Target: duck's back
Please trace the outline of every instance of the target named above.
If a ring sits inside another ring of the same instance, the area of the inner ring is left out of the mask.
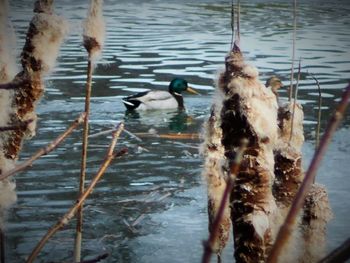
[[[123,99],[125,105],[125,101],[139,106],[135,107],[133,107],[140,110],[161,109],[171,109],[176,108],[178,107],[178,103],[174,97],[173,95],[166,91],[148,91],[150,92],[145,92],[134,95]]]

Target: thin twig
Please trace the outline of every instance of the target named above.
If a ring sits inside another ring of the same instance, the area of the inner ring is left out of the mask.
[[[202,259],[202,263],[209,263],[211,256],[213,252],[213,245],[217,237],[221,221],[225,210],[225,206],[228,200],[234,185],[235,180],[235,176],[236,176],[239,170],[241,161],[246,147],[246,143],[245,142],[239,151],[238,151],[235,159],[230,168],[230,176],[227,181],[226,185],[220,204],[219,209],[215,218],[213,222],[212,226],[208,240],[203,242],[204,248]]]
[[[268,263],[276,263],[281,252],[284,246],[288,241],[290,235],[293,230],[294,224],[299,211],[302,207],[306,196],[311,187],[316,175],[317,170],[319,166],[323,156],[330,141],[344,114],[349,102],[350,94],[350,84],[348,84],[340,102],[338,105],[336,110],[328,124],[325,132],[321,139],[319,147],[315,153],[304,179],[297,193],[286,218],[284,223],[281,227],[278,234],[269,256],[267,260]]]
[[[296,84],[294,96],[294,100],[292,116],[291,122],[291,126],[289,142],[290,144],[293,136],[295,113],[297,100],[298,92],[298,88],[300,79],[301,71],[301,59],[299,60],[298,73],[297,82]]]
[[[293,40],[292,47],[292,59],[291,76],[289,92],[289,101],[291,101],[293,96],[293,90],[294,72],[294,63],[295,59],[296,41],[297,22],[296,10],[297,8],[297,0],[294,0],[293,17],[293,37],[292,42]]]
[[[21,85],[19,83],[9,82],[10,83],[0,84],[0,91],[1,89],[4,90],[11,90],[19,88]]]
[[[91,91],[92,81],[92,71],[93,67],[92,62],[90,54],[88,58],[87,75],[86,89],[85,100],[85,110],[86,116],[85,116],[83,133],[82,154],[79,185],[79,194],[81,195],[84,191],[85,186],[86,168],[87,156],[88,140],[89,126],[90,104]],[[81,248],[82,233],[83,217],[83,211],[82,206],[79,206],[77,214],[76,234],[75,241],[75,247],[74,254],[75,262],[80,262]]]
[[[40,241],[34,249],[31,254],[28,258],[26,262],[29,263],[33,262],[43,247],[52,236],[60,229],[64,226],[68,224],[68,223],[74,216],[77,212],[78,209],[85,200],[91,193],[95,186],[106,170],[114,157],[120,156],[126,153],[125,149],[121,151],[116,154],[113,152],[116,144],[124,125],[122,122],[114,133],[113,132],[113,137],[106,155],[104,160],[99,170],[95,176],[92,180],[90,184],[83,193],[79,196],[74,205],[46,234]]]
[[[72,124],[68,129],[45,147],[41,149],[32,156],[32,157],[13,168],[13,169],[2,174],[0,174],[0,181],[21,171],[32,165],[34,161],[38,159],[40,157],[47,154],[57,147],[72,131],[78,127],[78,125],[82,123],[85,117],[85,113],[82,113]]]
[[[23,121],[18,124],[10,126],[0,127],[0,132],[15,130],[17,130],[21,129],[25,130],[30,123],[33,122],[33,119],[29,119],[24,121]]]
[[[346,262],[349,258],[350,260],[350,238],[347,239],[347,240],[329,254],[324,258],[317,263],[333,263]]]
[[[309,73],[310,75],[315,81],[317,85],[318,89],[319,96],[318,99],[318,113],[317,122],[316,135],[315,150],[317,149],[319,145],[320,131],[321,124],[322,110],[322,95],[319,81],[318,80],[313,74]]]
[[[231,48],[230,48],[232,51],[233,46],[235,29],[234,26],[234,0],[232,0],[231,3]]]
[[[236,42],[239,47],[240,41],[240,0],[237,0],[237,20],[236,24],[237,22]]]

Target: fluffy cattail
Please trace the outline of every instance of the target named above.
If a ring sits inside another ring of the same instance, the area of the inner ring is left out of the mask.
[[[44,90],[43,77],[53,69],[60,45],[67,30],[67,23],[61,17],[57,16],[52,13],[52,0],[40,0],[35,3],[35,14],[31,22],[27,33],[26,40],[21,56],[21,61],[23,69],[12,79],[14,73],[9,69],[14,67],[9,66],[13,60],[8,55],[14,46],[8,46],[6,40],[12,37],[4,37],[8,31],[4,31],[6,23],[3,16],[5,8],[0,7],[1,22],[0,31],[0,58],[1,82],[10,82],[14,88],[12,91],[0,90],[0,101],[1,113],[0,124],[6,126],[15,125],[28,120],[33,120],[27,127],[22,126],[15,130],[0,133],[0,173],[9,170],[13,168],[18,157],[21,147],[23,139],[31,137],[35,135],[35,123],[36,118],[35,109],[35,105],[40,98]],[[1,192],[0,201],[0,209],[6,209],[10,206],[9,201],[14,202],[16,198],[14,189],[16,185],[6,179],[0,182],[0,188]],[[2,6],[6,1],[0,1]],[[0,214],[5,214],[1,210]]]
[[[17,66],[15,60],[15,55],[12,51],[15,50],[15,35],[9,19],[8,18],[9,10],[8,5],[8,1],[4,0],[0,0],[0,84],[6,83],[11,81],[17,72]],[[0,232],[4,227],[4,223],[6,216],[6,212],[16,201],[15,183],[11,179],[0,181]],[[13,90],[0,89],[0,127],[11,125],[11,119],[10,117],[13,113],[12,103],[14,94]],[[4,144],[8,139],[8,132],[0,132],[0,174],[13,168],[14,166],[14,161],[5,157],[3,150]]]
[[[277,138],[277,104],[275,95],[258,80],[258,72],[256,68],[245,64],[242,53],[235,44],[233,49],[226,59],[226,70],[221,75],[219,81],[219,87],[225,95],[221,113],[222,143],[225,149],[225,155],[229,163],[233,161],[241,144],[242,140],[247,140],[248,144],[239,169],[231,196],[231,217],[233,225],[235,248],[235,256],[236,262],[260,262],[265,260],[272,241],[270,221],[270,217],[276,213],[276,205],[272,193],[272,184],[274,177],[274,162],[273,151]]]
[[[326,240],[326,226],[329,221],[333,215],[330,206],[328,196],[326,189],[323,185],[314,184],[308,194],[305,201],[302,219],[302,232],[304,240],[304,254],[302,258],[301,262],[317,262],[325,256]]]
[[[224,148],[221,143],[222,133],[220,117],[221,106],[221,97],[212,107],[211,114],[208,121],[204,124],[204,142],[202,146],[202,153],[205,159],[204,165],[203,176],[205,178],[207,185],[208,207],[209,231],[211,234],[214,221],[217,216],[227,183],[224,170],[223,170],[226,159],[224,155]],[[211,244],[213,252],[220,256],[229,239],[231,223],[230,214],[229,200],[227,200],[218,230],[217,237],[213,245]]]
[[[33,18],[30,24],[27,34],[26,42],[21,55],[22,68],[30,74],[37,72],[41,75],[49,73],[53,70],[57,56],[58,56],[59,49],[64,37],[68,31],[68,23],[63,18],[52,13],[52,6],[46,0],[42,0],[38,3],[45,2],[45,8],[39,9],[35,9],[38,13]]]
[[[89,54],[90,58],[94,59],[98,58],[101,54],[104,43],[105,33],[105,25],[102,8],[103,6],[103,0],[91,0],[87,18],[84,22],[83,26],[84,30],[83,35],[84,46]]]

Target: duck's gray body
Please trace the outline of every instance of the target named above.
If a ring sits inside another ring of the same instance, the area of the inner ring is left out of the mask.
[[[179,108],[179,103],[175,96],[181,96],[181,94],[174,95],[167,91],[150,91],[148,92],[139,93],[129,97],[123,99],[123,102],[127,108],[127,109],[131,110],[132,109],[144,110],[161,109],[159,110],[166,109],[174,109]]]
[[[186,91],[197,94],[199,93],[189,87],[187,81],[183,79],[179,78],[174,78],[169,85],[168,91],[150,91],[138,93],[132,96],[126,97],[122,100],[124,104],[128,110],[136,110],[134,109],[143,110],[153,110],[157,109],[161,110],[168,109],[184,109],[184,102],[182,97],[181,92]]]

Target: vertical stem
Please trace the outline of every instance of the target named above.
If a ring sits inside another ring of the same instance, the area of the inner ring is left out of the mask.
[[[5,236],[2,228],[0,226],[0,263],[5,263]]]
[[[298,89],[299,83],[301,72],[301,58],[299,61],[298,72],[298,74],[296,86],[295,90],[294,99],[293,109],[291,123],[291,128],[289,142],[290,144],[293,136],[294,125],[295,111],[297,101]]]
[[[240,45],[240,0],[237,0],[237,33],[236,38],[238,46]]]
[[[231,51],[233,47],[234,31],[234,0],[232,0],[231,3],[231,45],[230,49]]]
[[[319,96],[318,101],[318,116],[317,121],[316,136],[315,149],[316,151],[319,145],[320,129],[321,124],[322,106],[322,95],[320,86],[319,82],[316,77],[315,78],[312,74],[311,76],[315,81],[317,85],[318,89]]]
[[[292,233],[297,216],[304,203],[307,194],[311,187],[316,175],[317,170],[321,162],[322,158],[331,139],[342,118],[345,113],[350,97],[350,84],[348,84],[340,102],[338,105],[336,110],[329,122],[326,130],[323,136],[319,146],[313,158],[303,181],[294,200],[286,218],[285,221],[281,227],[277,236],[273,247],[267,260],[268,263],[274,263],[278,262],[278,258],[289,238],[291,233]]]
[[[69,210],[51,229],[49,229],[45,235],[39,242],[33,250],[26,261],[26,263],[32,263],[40,252],[49,239],[59,230],[64,226],[68,224],[71,219],[76,215],[78,209],[83,203],[93,190],[97,183],[103,175],[106,170],[114,157],[125,154],[127,150],[123,150],[118,153],[117,154],[113,153],[115,147],[118,139],[124,127],[122,122],[112,134],[112,140],[103,163],[101,165],[96,175],[94,176],[89,185],[84,192],[80,194],[74,205]]]
[[[296,25],[297,23],[296,16],[297,0],[294,0],[293,17],[293,37],[292,42],[293,40],[292,47],[292,62],[291,73],[291,77],[289,93],[289,100],[290,102],[293,96],[293,89],[294,71],[295,51],[296,43]]]
[[[92,63],[90,54],[88,59],[87,78],[86,88],[85,107],[85,116],[83,132],[82,154],[81,169],[80,177],[79,194],[81,195],[84,191],[86,172],[87,153],[88,143],[89,124],[90,104],[91,91],[92,75]],[[82,237],[83,215],[83,203],[79,207],[77,213],[77,217],[76,234],[75,243],[74,258],[75,262],[81,262],[81,247]]]

